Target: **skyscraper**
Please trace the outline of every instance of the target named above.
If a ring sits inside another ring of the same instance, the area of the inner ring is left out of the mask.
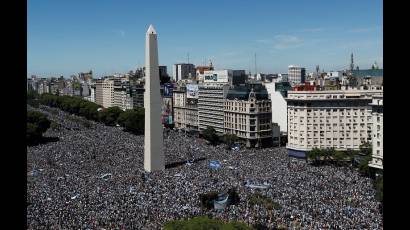
[[[158,57],[157,34],[153,26],[151,24],[146,34],[146,42],[145,65],[146,70],[144,102],[145,114],[144,157],[144,169],[149,172],[165,169],[165,162],[163,150],[163,133],[161,121],[161,114],[160,87],[159,76]]]

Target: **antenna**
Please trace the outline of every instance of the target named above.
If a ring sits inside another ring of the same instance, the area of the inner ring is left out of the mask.
[[[351,53],[351,59],[350,70],[353,71],[354,69],[354,64],[353,53]]]
[[[189,65],[189,51],[187,54],[187,62]]]
[[[257,65],[256,62],[257,64],[256,59],[256,52],[255,54],[255,77],[257,74]]]

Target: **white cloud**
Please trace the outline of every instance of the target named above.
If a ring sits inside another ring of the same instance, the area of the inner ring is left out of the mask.
[[[123,30],[119,30],[119,32],[121,37],[125,37],[125,31]]]

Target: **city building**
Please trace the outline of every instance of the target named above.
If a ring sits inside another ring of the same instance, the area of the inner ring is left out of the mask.
[[[197,66],[196,69],[196,80],[201,81],[203,82],[203,78],[201,79],[198,77],[203,76],[204,72],[205,71],[209,71],[214,70],[214,68],[211,61],[210,62],[209,66]]]
[[[222,134],[224,131],[224,102],[227,93],[229,89],[229,85],[221,83],[203,83],[198,85],[198,127],[200,132],[208,127],[213,127],[218,133]]]
[[[305,68],[291,65],[288,68],[288,80],[292,85],[297,85],[305,83],[306,73],[306,72]]]
[[[172,81],[173,79],[176,83],[177,82],[184,79],[190,79],[195,78],[196,74],[195,67],[193,64],[181,63],[177,64],[174,64],[173,67],[173,76]]]
[[[383,95],[377,95],[373,97],[371,105],[372,109],[372,119],[373,123],[372,130],[373,139],[372,144],[372,159],[370,163],[369,162],[369,167],[373,167],[374,168],[383,170]]]
[[[365,86],[379,86],[383,85],[383,69],[368,69],[364,70],[354,70],[352,71],[352,75],[356,80],[356,84],[360,86],[362,85]]]
[[[231,70],[228,69],[224,70],[216,70],[204,71],[204,72],[200,78],[203,79],[203,83],[211,83],[224,84],[228,84],[232,86],[235,85],[244,84],[247,80],[247,76],[245,72],[245,70]]]
[[[280,130],[283,134],[287,132],[287,103],[286,101],[287,91],[291,88],[289,83],[288,82],[284,82],[276,83],[272,82],[270,83],[264,83],[265,86],[267,90],[271,104],[271,111],[272,109],[271,118],[272,122],[275,123],[279,126]]]
[[[186,86],[182,86],[174,89],[173,94],[174,116],[175,127],[179,129],[183,129],[189,131],[198,131],[198,84],[187,84]]]
[[[247,84],[234,87],[228,91],[224,105],[224,133],[230,134],[234,134],[243,141],[244,141],[247,147],[263,147],[272,146],[273,142],[271,113],[271,105],[266,88],[261,84]]]
[[[80,72],[78,77],[80,81],[87,82],[87,83],[91,83],[91,82],[93,78],[93,74],[91,69],[89,72]]]
[[[144,85],[140,84],[135,84],[137,85],[131,85],[131,91],[133,104],[133,108],[138,108],[136,107],[143,108],[144,106],[144,94],[145,90]]]
[[[99,105],[103,106],[103,89],[104,79],[97,79],[95,83],[95,103]]]
[[[114,95],[113,106],[117,106],[123,110],[125,111],[126,110],[132,109],[134,108],[133,104],[133,100],[131,88],[129,84],[129,82],[122,82],[115,85],[114,86]]]
[[[307,152],[314,148],[329,148],[333,147],[337,150],[344,150],[351,149],[358,150],[361,144],[372,141],[372,117],[370,103],[374,95],[382,95],[383,90],[338,90],[336,91],[289,91],[287,101],[288,131],[288,142],[287,147],[289,156],[305,157]]]
[[[272,138],[273,142],[272,143],[274,147],[279,147],[281,142],[281,135],[282,137],[280,127],[277,123],[272,123]]]
[[[114,86],[120,84],[120,80],[115,78],[107,78],[103,80],[102,89],[103,101],[102,106],[105,108],[107,108],[115,106],[114,101]]]

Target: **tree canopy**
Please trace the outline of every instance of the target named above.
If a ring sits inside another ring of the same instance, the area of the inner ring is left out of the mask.
[[[235,221],[229,222],[225,222],[221,220],[217,219],[211,219],[205,215],[200,217],[195,217],[191,219],[179,220],[174,220],[169,222],[164,225],[164,230],[210,230],[208,229],[217,230],[251,230],[254,229],[243,223]]]
[[[47,119],[47,116],[42,113],[35,111],[27,111],[27,131],[26,135],[27,143],[30,143],[38,141],[42,138],[43,133],[47,131],[47,130],[50,126],[51,122]]]
[[[219,139],[214,128],[212,127],[207,127],[203,132],[202,134],[204,138],[205,139],[209,141],[210,143],[214,145],[218,143]]]

